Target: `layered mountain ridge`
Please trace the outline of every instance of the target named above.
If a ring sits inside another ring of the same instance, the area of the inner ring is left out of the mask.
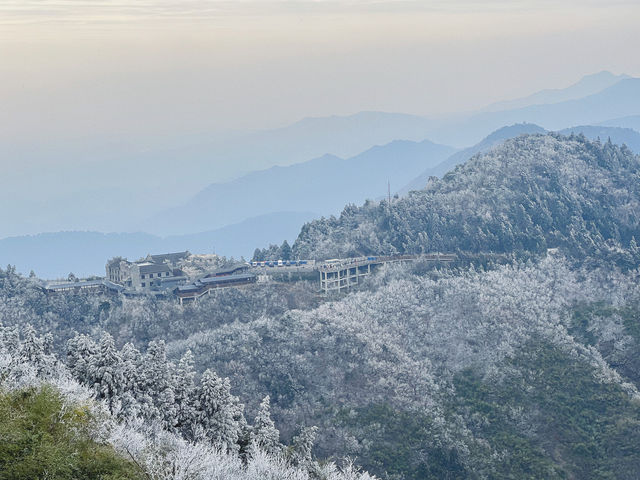
[[[507,141],[490,151],[475,156],[440,179],[433,179],[424,189],[392,202],[368,202],[363,207],[348,206],[339,217],[317,220],[304,226],[294,246],[297,255],[323,258],[375,253],[418,252],[443,251],[495,252],[542,251],[547,248],[563,247],[574,256],[619,244],[627,246],[638,233],[640,204],[640,159],[627,148],[589,140],[582,136],[543,135],[523,135]]]

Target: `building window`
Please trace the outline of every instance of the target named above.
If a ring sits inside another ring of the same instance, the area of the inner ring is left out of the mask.
[[[145,275],[143,273],[141,276],[142,279],[145,279]]]
[[[143,287],[147,286],[146,285],[145,282],[142,282],[141,285]]]

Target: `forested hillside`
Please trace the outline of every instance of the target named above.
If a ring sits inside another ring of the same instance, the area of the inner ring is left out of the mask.
[[[626,148],[607,143],[592,142],[581,136],[566,137],[555,134],[519,136],[486,153],[475,156],[440,179],[433,178],[424,190],[412,192],[409,197],[376,203],[368,202],[361,207],[347,206],[340,217],[317,220],[305,225],[293,247],[294,254],[303,258],[327,258],[362,254],[439,252],[504,253],[543,252],[548,248],[560,248],[568,255],[578,258],[587,254],[610,255],[617,261],[620,248],[637,249],[635,237],[640,224],[640,159]]]
[[[574,269],[566,260],[552,256],[540,261],[488,269],[432,270],[421,265],[383,270],[361,291],[313,307],[313,300],[293,310],[278,301],[271,307],[242,309],[250,294],[231,299],[220,294],[181,314],[169,302],[102,299],[102,314],[85,318],[94,337],[75,336],[63,348],[70,371],[117,415],[135,416],[159,423],[179,437],[193,438],[194,430],[182,418],[197,418],[205,387],[217,392],[232,411],[244,411],[247,418],[260,417],[261,399],[270,396],[270,411],[284,443],[300,444],[300,426],[317,425],[317,437],[314,452],[321,458],[354,457],[359,464],[385,478],[608,478],[634,478],[640,474],[636,449],[628,447],[640,441],[637,425],[640,302],[637,269],[626,273],[607,267]],[[227,430],[243,452],[240,417],[227,423],[211,422],[202,432],[214,437]],[[50,311],[40,328],[52,333],[23,352],[41,351],[70,326],[56,323]],[[265,303],[265,293],[255,294],[255,305]],[[27,317],[16,305],[12,318]],[[118,347],[104,328],[120,339]],[[157,327],[143,336],[143,331],[157,322]],[[137,346],[123,343],[138,337]],[[76,297],[76,306],[83,306],[83,297]],[[235,313],[223,305],[237,304]],[[34,333],[26,329],[25,338],[34,338]],[[24,299],[28,291],[13,294]]]
[[[400,194],[406,194],[413,190],[422,190],[427,184],[430,177],[434,176],[441,177],[460,164],[466,161],[476,154],[485,152],[497,146],[506,140],[523,134],[548,133],[545,129],[535,124],[523,123],[503,127],[493,132],[477,144],[459,151],[453,154],[448,158],[439,164],[428,168],[401,189]]]
[[[413,190],[421,190],[427,185],[429,178],[433,176],[440,177],[452,170],[458,165],[466,161],[476,154],[486,152],[507,140],[523,134],[544,134],[549,132],[536,124],[521,123],[500,128],[475,145],[456,152],[447,159],[434,167],[429,167],[418,176],[401,189],[399,193],[405,194]],[[592,140],[610,140],[614,143],[620,145],[625,144],[633,153],[640,154],[640,133],[630,128],[624,128],[609,126],[590,126],[586,125],[567,128],[557,132],[563,135],[573,134],[578,135],[582,134]]]
[[[268,478],[276,480],[373,480],[370,475],[357,471],[347,460],[341,468],[330,462],[317,463],[312,454],[316,427],[303,428],[288,447],[280,443],[280,435],[271,418],[269,396],[265,397],[253,422],[248,424],[243,412],[244,407],[230,391],[230,382],[208,369],[196,382],[190,352],[175,363],[166,360],[163,342],[152,342],[143,356],[129,342],[118,352],[109,333],[103,333],[98,343],[78,334],[68,345],[66,366],[51,349],[51,335],[39,336],[29,324],[22,328],[3,327],[0,331],[0,479],[98,479],[123,480],[128,479],[255,480]]]
[[[558,133],[565,135],[575,134],[576,135],[582,134],[592,140],[601,139],[603,142],[609,139],[614,143],[620,145],[625,144],[633,153],[640,154],[640,132],[630,128],[599,126],[587,126],[576,126],[559,131]]]
[[[406,198],[346,207],[340,218],[325,219],[305,225],[294,247],[295,255],[323,257],[370,253],[456,251],[460,261],[447,267],[419,262],[382,267],[356,290],[337,297],[318,296],[315,282],[284,282],[218,291],[185,308],[170,299],[78,294],[44,295],[35,280],[18,275],[12,267],[0,272],[0,359],[1,379],[0,414],[12,419],[16,410],[28,416],[35,402],[50,412],[88,411],[80,425],[91,425],[92,437],[77,437],[60,430],[65,448],[80,452],[100,449],[106,461],[133,479],[142,471],[154,478],[368,479],[372,475],[389,480],[445,479],[640,479],[640,297],[639,200],[640,160],[623,147],[553,134],[521,136],[471,160]],[[5,464],[23,462],[17,440],[0,453]],[[368,473],[360,473],[343,457],[350,457]],[[80,462],[83,471],[104,466]]]

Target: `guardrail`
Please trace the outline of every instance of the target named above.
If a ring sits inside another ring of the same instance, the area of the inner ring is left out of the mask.
[[[394,255],[378,256],[360,257],[345,259],[340,259],[340,261],[330,262],[326,262],[318,266],[318,270],[323,271],[332,271],[361,266],[401,261],[420,260],[450,262],[456,260],[457,256],[454,254],[444,254],[434,253],[436,254],[412,255]]]

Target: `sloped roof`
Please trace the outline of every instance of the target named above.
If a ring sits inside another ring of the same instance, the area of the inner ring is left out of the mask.
[[[145,263],[141,263],[143,264],[138,264],[139,269],[141,274],[145,274],[165,272],[170,272],[172,271],[169,265],[163,264]]]
[[[187,251],[182,252],[168,253],[163,254],[151,255],[147,257],[154,263],[162,264],[167,262],[173,264],[188,257],[191,254]]]
[[[85,287],[100,286],[105,284],[102,280],[83,280],[81,281],[72,281],[56,282],[46,283],[45,288],[53,290],[54,289],[61,289],[73,287],[79,288],[81,287]]]
[[[199,290],[199,287],[195,285],[192,284],[190,285],[181,286],[177,287],[177,288],[179,292],[188,292],[195,291]]]
[[[231,275],[237,272],[245,271],[245,270],[249,269],[249,265],[245,263],[238,263],[226,268],[217,269],[213,271],[209,272],[205,276],[205,278],[221,276]]]
[[[205,285],[215,284],[220,283],[224,283],[242,280],[246,280],[255,278],[255,275],[247,273],[245,274],[241,274],[229,275],[217,277],[204,278],[199,280],[199,282]]]
[[[87,288],[103,286],[111,290],[118,291],[124,290],[124,287],[107,280],[101,279],[103,280],[84,280],[75,282],[47,282],[42,285],[48,291],[64,290],[74,288]]]

